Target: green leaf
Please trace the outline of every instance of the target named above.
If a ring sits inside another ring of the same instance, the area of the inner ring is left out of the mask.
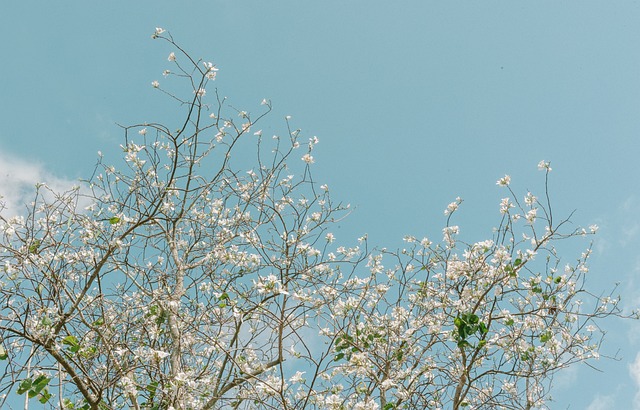
[[[23,380],[18,387],[17,394],[21,395],[27,392],[31,388],[32,384],[32,380],[29,378],[24,380]]]
[[[69,346],[68,350],[73,353],[77,353],[80,349],[80,345],[79,342],[75,336],[71,335],[66,337],[62,340],[63,345]]]
[[[505,270],[509,275],[509,276],[514,277],[516,276],[516,274],[512,266],[512,265],[508,264],[510,265],[506,265]]]
[[[147,314],[145,314],[145,317],[155,316],[160,314],[161,312],[161,310],[159,306],[157,305],[152,305],[154,306],[150,306]]]
[[[468,335],[468,330],[466,326],[461,326],[458,330],[458,334],[460,339],[465,340]]]
[[[511,318],[509,319],[504,323],[508,326],[512,326],[514,323],[514,319]]]
[[[6,360],[8,358],[8,354],[4,346],[0,345],[0,360]]]
[[[554,279],[555,284],[560,284],[562,280],[562,277],[559,276]]]
[[[540,336],[540,340],[542,343],[546,343],[547,341],[551,340],[552,336],[551,332],[546,332]]]
[[[102,318],[100,318],[98,319],[92,323],[92,326],[97,327],[102,326],[104,323],[104,319]]]
[[[29,247],[28,249],[29,253],[37,253],[39,246],[40,248],[41,242],[41,241],[37,239],[34,239],[32,243]]]
[[[96,353],[97,352],[97,348],[95,346],[91,346],[91,347],[86,348],[81,354],[82,357],[87,358],[93,357]]]
[[[36,394],[40,393],[42,390],[46,388],[51,379],[43,375],[41,375],[33,381],[33,384],[31,390],[32,391]]]
[[[155,321],[158,326],[162,325],[165,322],[166,318],[166,314],[165,312],[161,312],[160,316],[159,314]]]
[[[120,218],[118,217],[113,217],[109,219],[109,223],[113,225],[114,224],[116,224],[120,222]]]
[[[218,305],[220,308],[224,308],[228,306],[227,300],[228,302],[230,299],[229,295],[225,292],[218,297],[218,301],[219,301]]]
[[[147,385],[145,389],[154,395],[157,390],[157,388],[159,384],[159,382],[155,381]]]
[[[522,264],[522,260],[519,258],[518,258],[514,261],[513,265],[517,267],[518,266]]]
[[[80,346],[76,337],[72,335],[69,335],[62,340],[62,342],[64,345],[73,346]]]
[[[469,342],[468,342],[465,340],[461,340],[457,345],[459,348],[472,347]]]
[[[463,317],[464,321],[470,324],[476,324],[479,322],[479,318],[477,315],[473,314],[469,313],[471,314],[467,314],[463,315]]]

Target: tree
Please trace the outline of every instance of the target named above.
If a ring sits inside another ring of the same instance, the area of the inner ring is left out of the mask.
[[[175,49],[168,57],[173,67],[163,74],[187,84],[187,96],[165,90],[156,80],[151,85],[170,96],[186,111],[178,127],[151,122],[124,127],[123,166],[109,166],[101,155],[93,176],[68,192],[54,192],[42,183],[24,216],[0,216],[1,309],[0,316],[3,409],[17,393],[47,406],[71,409],[164,409],[277,408],[288,409],[545,408],[552,374],[570,365],[598,357],[603,334],[597,326],[608,317],[621,314],[616,296],[591,294],[585,286],[589,248],[574,263],[564,265],[555,245],[558,241],[593,234],[597,227],[572,229],[568,218],[558,220],[553,213],[547,188],[542,200],[528,192],[521,202],[506,175],[497,182],[510,193],[501,203],[499,224],[485,242],[463,243],[452,218],[462,200],[449,204],[442,242],[406,237],[406,250],[369,250],[365,236],[349,246],[337,246],[330,228],[348,212],[348,206],[333,201],[326,186],[315,183],[311,173],[315,136],[302,144],[301,132],[286,122],[286,135],[264,141],[259,125],[272,108],[266,99],[258,116],[231,108],[216,91],[212,100],[207,92],[218,71],[212,63],[194,60],[161,28],[152,37],[166,41]],[[551,167],[544,161],[539,164],[547,184]]]

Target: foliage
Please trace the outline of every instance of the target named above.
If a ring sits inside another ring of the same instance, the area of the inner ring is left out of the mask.
[[[124,128],[124,166],[106,165],[101,155],[94,175],[74,190],[57,194],[41,184],[26,216],[0,217],[0,262],[4,272],[0,284],[0,359],[6,368],[0,383],[6,407],[14,394],[24,394],[52,407],[71,409],[163,409],[278,408],[289,409],[544,408],[551,376],[559,369],[597,357],[602,335],[597,326],[603,318],[620,314],[617,297],[590,294],[585,287],[589,248],[572,265],[561,261],[555,246],[558,241],[595,233],[596,228],[571,229],[567,219],[555,220],[547,191],[542,201],[529,192],[522,201],[511,189],[508,175],[497,182],[510,192],[501,203],[499,224],[486,241],[468,244],[458,239],[460,228],[450,223],[462,200],[449,204],[442,242],[406,237],[407,249],[369,251],[366,236],[350,246],[338,246],[330,229],[349,209],[331,199],[328,186],[315,184],[310,171],[317,137],[302,143],[300,130],[291,129],[287,118],[287,135],[265,140],[257,126],[272,107],[265,99],[260,115],[234,110],[216,92],[211,103],[206,91],[218,73],[214,64],[193,60],[162,28],[152,37],[167,41],[173,48],[165,76],[187,82],[189,95],[166,91],[156,80],[152,86],[172,97],[186,111],[178,127],[149,122]],[[544,160],[539,166],[548,178],[551,167]]]

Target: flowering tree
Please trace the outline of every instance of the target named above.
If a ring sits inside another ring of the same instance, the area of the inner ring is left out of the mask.
[[[166,90],[156,80],[151,85],[175,99],[185,110],[180,124],[147,123],[124,127],[123,166],[107,165],[101,155],[94,176],[68,192],[54,192],[40,184],[25,215],[0,216],[0,361],[5,369],[0,379],[3,408],[12,406],[17,395],[24,395],[25,408],[31,401],[66,409],[161,409],[280,408],[289,409],[544,408],[551,376],[559,369],[597,357],[601,341],[600,320],[619,313],[617,297],[589,294],[584,285],[588,248],[574,263],[564,265],[556,250],[556,241],[595,233],[596,228],[576,229],[553,215],[547,191],[542,200],[528,192],[522,201],[511,189],[508,175],[498,181],[510,194],[501,202],[499,224],[486,241],[468,244],[458,239],[459,229],[451,220],[462,200],[449,204],[442,242],[406,237],[407,249],[369,252],[365,236],[350,246],[337,246],[330,228],[349,208],[331,200],[327,186],[315,184],[310,171],[317,137],[303,142],[299,131],[287,127],[286,134],[265,141],[257,126],[272,107],[266,99],[258,116],[229,108],[223,98],[206,92],[218,73],[215,64],[194,60],[160,28],[152,36],[173,46],[165,76],[186,82],[188,95]],[[549,162],[538,165],[549,176]]]

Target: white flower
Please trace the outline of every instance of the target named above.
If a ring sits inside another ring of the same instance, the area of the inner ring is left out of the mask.
[[[538,163],[538,169],[541,170],[545,170],[548,172],[549,172],[553,169],[550,166],[550,162],[548,161],[543,160]]]
[[[513,396],[517,396],[517,389],[516,384],[512,382],[504,381],[502,387],[503,390],[509,394]]]
[[[174,52],[171,52],[168,57],[168,61],[172,61],[170,62],[176,61],[176,57]]]
[[[156,38],[161,34],[165,32],[166,30],[160,27],[156,27],[155,30],[154,35],[153,33],[152,38]]]
[[[153,351],[155,355],[156,356],[160,359],[163,359],[169,356],[170,354],[166,352],[158,350],[155,350]]]
[[[524,199],[525,203],[530,206],[531,206],[537,201],[537,197],[535,196],[530,192],[528,192]]]
[[[530,224],[533,224],[536,218],[537,214],[537,208],[532,208],[534,209],[529,210],[526,215],[525,217]]]
[[[308,164],[312,164],[314,163],[314,159],[311,155],[307,153],[308,154],[303,155],[303,157],[301,158],[304,162]]]
[[[158,81],[154,81],[151,83],[154,88],[158,88],[159,87],[159,83]]]
[[[503,215],[504,214],[508,213],[509,209],[514,207],[515,206],[511,203],[509,198],[504,198],[501,200],[500,207],[500,211]]]
[[[194,90],[194,92],[198,97],[202,97],[206,95],[206,89],[202,88],[197,89],[199,90]]]
[[[459,197],[457,197],[455,202],[450,203],[447,207],[448,208],[444,211],[444,215],[449,215],[456,211],[462,201],[463,200]]]
[[[386,391],[387,390],[396,386],[396,382],[392,379],[385,379],[381,384],[381,388]]]
[[[204,62],[203,64],[207,70],[206,74],[207,79],[211,80],[215,80],[217,73],[219,70],[210,62]]]
[[[496,183],[496,185],[503,186],[509,186],[511,178],[509,175],[505,175],[505,176],[499,179]]]
[[[325,406],[330,409],[336,409],[340,407],[343,401],[343,399],[339,396],[335,394],[325,398],[324,403]]]
[[[296,371],[296,372],[289,380],[289,382],[294,383],[304,383],[305,379],[302,376],[307,372]]]
[[[454,247],[452,246],[455,245],[455,238],[454,238],[459,232],[459,227],[457,226],[451,226],[443,228],[443,241],[447,242],[450,247]]]
[[[289,294],[284,288],[283,290],[282,284],[278,278],[275,275],[271,274],[266,277],[259,277],[259,281],[253,281],[255,287],[260,294],[268,293],[272,293],[276,295],[281,294],[287,295]]]
[[[138,131],[139,134],[144,136],[147,132],[147,129],[145,128],[142,129]]]
[[[377,410],[379,409],[379,405],[374,401],[370,398],[368,398],[364,400],[366,401],[361,401],[355,404],[353,408],[355,410]]]

